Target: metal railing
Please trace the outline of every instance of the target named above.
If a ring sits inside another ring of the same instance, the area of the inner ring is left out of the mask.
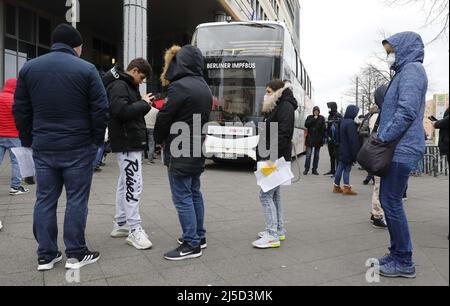
[[[441,156],[438,146],[428,145],[424,156],[423,165],[423,169],[425,174],[429,175],[433,175],[434,177],[438,177],[439,175],[443,175],[448,176],[449,172],[448,165],[448,158],[445,156]]]

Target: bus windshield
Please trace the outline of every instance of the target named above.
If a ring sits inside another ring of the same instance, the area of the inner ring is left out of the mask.
[[[203,27],[199,28],[194,36],[193,44],[199,47],[205,57],[206,65],[205,78],[210,86],[214,96],[213,109],[210,120],[221,123],[230,122],[258,122],[262,119],[261,114],[262,103],[265,92],[265,86],[270,80],[281,77],[281,70],[283,47],[283,28],[276,25],[265,25],[251,23],[247,24],[233,24]]]

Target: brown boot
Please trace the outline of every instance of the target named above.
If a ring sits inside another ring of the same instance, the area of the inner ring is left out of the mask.
[[[344,186],[343,194],[345,195],[352,196],[356,196],[359,194],[353,191],[351,186]]]
[[[334,183],[333,193],[338,194],[342,194],[344,192],[340,186],[335,184]]]

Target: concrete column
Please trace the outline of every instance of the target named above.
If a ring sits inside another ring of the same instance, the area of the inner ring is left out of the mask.
[[[4,9],[4,5],[5,5],[3,0],[0,0],[0,21],[1,19],[0,26],[0,88],[2,88],[4,83],[4,36],[5,32],[4,25],[5,16]]]
[[[147,59],[147,0],[123,0],[124,18],[124,41],[123,64],[125,68],[131,60],[141,57]],[[143,84],[140,89],[142,94],[146,93],[147,84]]]

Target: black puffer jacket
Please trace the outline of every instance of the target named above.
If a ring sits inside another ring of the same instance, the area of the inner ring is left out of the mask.
[[[104,75],[103,80],[105,86],[109,97],[111,118],[109,124],[109,133],[111,148],[114,153],[140,151],[142,151],[148,148],[147,131],[146,125],[144,117],[151,109],[150,105],[142,99],[139,90],[139,86],[135,84],[133,78],[116,66]]]
[[[318,148],[324,146],[324,141],[326,130],[326,122],[324,117],[320,115],[316,119],[314,115],[311,115],[306,118],[305,126],[308,130],[308,133],[306,141],[308,147],[314,148]],[[313,110],[313,113],[318,110],[320,114],[320,108],[316,106]]]
[[[288,85],[283,88],[275,92],[268,100],[264,102],[262,112],[266,114],[264,124],[264,129],[260,131],[261,141],[266,141],[266,150],[270,150],[271,145],[270,138],[271,131],[270,126],[271,123],[278,123],[278,159],[284,157],[286,161],[292,161],[292,142],[295,124],[295,112],[298,107],[298,103],[293,94],[291,89]],[[268,160],[273,158],[269,157],[261,156],[262,152],[258,152],[258,160]]]
[[[161,78],[164,85],[169,84],[167,101],[158,115],[155,127],[155,139],[158,144],[165,144],[165,163],[171,173],[177,176],[193,176],[200,175],[204,170],[205,160],[202,155],[202,146],[204,139],[201,132],[203,125],[208,122],[212,106],[212,93],[203,76],[204,60],[202,53],[198,48],[189,45],[182,48],[175,46],[168,50],[165,57],[165,68]],[[175,134],[171,134],[171,127],[176,123],[189,126],[190,132],[183,138],[180,130]],[[171,147],[174,138],[181,141],[175,149]],[[194,115],[201,119],[197,122],[194,122]],[[190,144],[190,148],[186,148],[184,144]]]
[[[338,111],[338,106],[336,102],[330,102],[326,104],[330,110],[327,125],[327,133],[329,144],[329,145],[333,145],[337,146],[340,144],[334,143],[334,142],[332,138],[332,127],[333,123],[340,122],[341,122],[343,118],[341,114]]]

